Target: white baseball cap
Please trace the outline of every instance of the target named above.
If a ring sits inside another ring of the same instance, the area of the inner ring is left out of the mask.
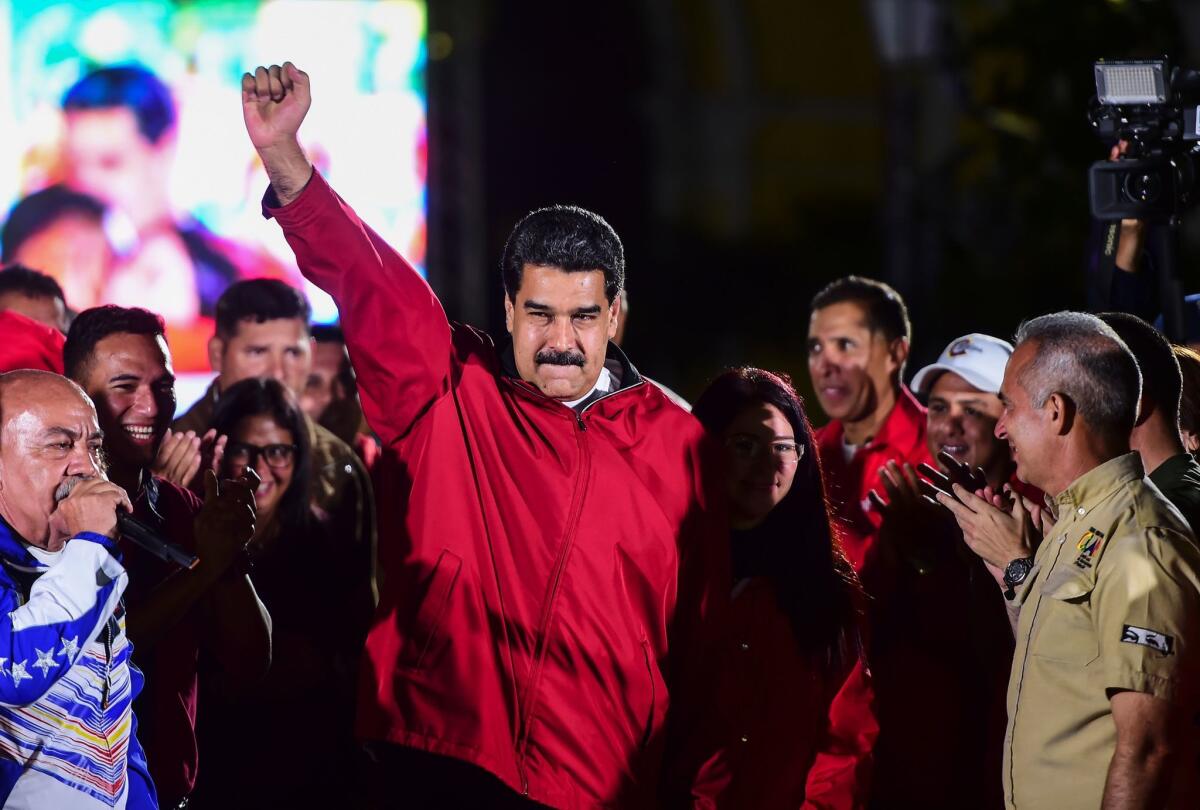
[[[1013,351],[1013,346],[1006,341],[983,334],[974,333],[959,338],[949,344],[935,363],[922,368],[913,378],[911,386],[916,392],[923,395],[929,393],[924,389],[931,386],[940,372],[954,372],[974,387],[989,393],[999,393],[1006,364]]]

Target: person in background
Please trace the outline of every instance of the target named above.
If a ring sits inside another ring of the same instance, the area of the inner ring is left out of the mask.
[[[693,788],[693,798],[702,806],[738,808],[864,807],[869,792],[871,752],[878,729],[872,709],[872,692],[864,655],[861,622],[865,598],[832,528],[811,430],[800,399],[787,378],[755,368],[739,368],[719,375],[696,401],[693,414],[724,446],[732,534],[733,602],[728,632],[705,665],[718,672],[708,710],[696,719],[690,737],[698,747],[710,747]]]
[[[1180,428],[1180,414],[1183,380],[1180,364],[1171,345],[1160,332],[1137,316],[1125,313],[1104,313],[1099,316],[1123,341],[1135,358],[1142,374],[1142,384],[1137,421],[1130,437],[1131,448],[1139,454],[1147,477],[1182,514],[1194,531],[1200,528],[1200,466],[1186,450]]]
[[[1009,687],[1003,773],[1006,807],[1024,810],[1108,807],[1194,807],[1197,793],[1195,713],[1200,706],[1200,652],[1191,643],[1200,633],[1200,548],[1182,516],[1145,477],[1141,458],[1129,445],[1137,421],[1142,376],[1134,357],[1114,330],[1094,315],[1061,311],[1023,323],[1000,390],[1005,407],[995,432],[1013,446],[1019,478],[1052,495],[1052,511],[1017,498],[1008,512],[957,484],[936,499],[956,516],[968,546],[989,566],[1016,618],[1016,647]]]
[[[99,305],[115,259],[104,225],[104,205],[94,197],[72,191],[62,186],[53,186],[26,196],[13,206],[0,232],[0,262],[18,264],[44,272],[56,281],[69,295],[72,306],[81,310]]]
[[[221,295],[216,308],[216,328],[208,346],[209,361],[217,376],[203,396],[186,413],[177,418],[160,454],[160,462],[166,464],[174,449],[188,462],[184,472],[202,464],[219,466],[224,438],[211,427],[212,416],[224,390],[250,377],[270,377],[281,382],[298,397],[302,395],[311,370],[313,342],[310,333],[311,307],[302,292],[277,279],[254,279],[234,283]],[[313,504],[356,540],[354,555],[367,560],[374,559],[375,521],[373,493],[367,471],[354,450],[327,429],[305,415],[313,466]]]
[[[14,311],[40,322],[65,334],[68,327],[68,311],[62,288],[53,277],[18,264],[13,264],[0,269],[0,311]]]
[[[1200,354],[1186,347],[1176,345],[1172,348],[1180,367],[1182,376],[1182,389],[1180,409],[1180,429],[1185,449],[1194,456],[1200,449]]]
[[[250,546],[254,580],[273,620],[272,666],[264,682],[235,696],[207,691],[202,736],[203,773],[197,799],[202,807],[226,808],[362,806],[362,790],[353,726],[358,665],[374,606],[370,566],[364,565],[343,528],[313,510],[310,491],[313,475],[308,426],[290,390],[272,378],[248,378],[224,390],[213,417],[213,427],[228,438],[221,474],[234,479],[254,469],[262,482],[256,494],[258,516]],[[235,740],[254,741],[250,756]]]
[[[0,372],[28,369],[49,371],[59,374],[63,371],[62,359],[63,333],[14,311],[0,311]]]
[[[816,432],[817,446],[829,493],[848,558],[860,575],[870,559],[880,517],[869,510],[868,493],[878,485],[878,470],[890,461],[914,464],[932,461],[926,445],[926,412],[901,380],[911,338],[911,326],[904,302],[896,291],[884,283],[851,275],[833,282],[813,297],[808,334],[808,368],[819,403],[831,421]]]
[[[927,443],[939,469],[892,462],[880,470],[880,487],[870,495],[882,522],[878,540],[881,562],[888,563],[888,575],[874,594],[871,655],[881,729],[876,751],[874,808],[1002,808],[1001,773],[1005,694],[1013,644],[1004,604],[982,562],[963,548],[962,535],[952,515],[925,496],[932,491],[919,474],[948,490],[952,481],[998,490],[1015,480],[1015,466],[1009,446],[993,434],[1003,406],[998,395],[1012,345],[991,336],[972,333],[952,341],[934,363],[919,370],[913,379],[913,390],[928,399]],[[1029,497],[1042,497],[1029,487]]]
[[[133,704],[144,684],[141,672],[132,664],[122,598],[129,581],[117,542],[117,510],[133,509],[124,490],[105,478],[101,434],[95,409],[78,385],[50,372],[26,370],[0,375],[0,587],[0,628],[4,654],[0,661],[0,805],[15,810],[153,810],[159,806],[139,739]]]
[[[108,305],[80,312],[72,325],[63,350],[65,373],[83,388],[96,406],[111,479],[130,495],[134,516],[168,540],[200,558],[194,570],[180,570],[132,544],[120,543],[130,582],[125,594],[129,637],[137,645],[135,659],[147,678],[147,686],[136,704],[144,743],[162,806],[172,808],[184,803],[193,789],[199,767],[196,728],[199,711],[197,660],[201,650],[221,662],[220,678],[227,689],[246,688],[264,675],[271,660],[271,621],[248,576],[245,548],[255,524],[253,485],[231,479],[218,483],[209,471],[204,504],[190,492],[150,472],[175,408],[174,373],[161,318],[149,311]]]
[[[369,471],[380,454],[379,444],[372,434],[363,414],[359,399],[356,379],[346,348],[342,329],[337,326],[317,324],[311,327],[313,341],[312,364],[299,401],[308,418],[324,427],[357,452]]]

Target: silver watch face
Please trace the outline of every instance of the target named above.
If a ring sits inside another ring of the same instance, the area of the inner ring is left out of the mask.
[[[1009,563],[1005,570],[1004,575],[1005,580],[1010,584],[1014,585],[1019,584],[1024,581],[1032,567],[1032,561],[1026,558],[1018,558]]]

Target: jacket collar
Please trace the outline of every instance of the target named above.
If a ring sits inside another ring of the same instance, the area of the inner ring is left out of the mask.
[[[924,439],[926,420],[926,410],[919,402],[908,387],[901,383],[897,396],[896,403],[874,436],[859,450],[890,448],[905,456],[913,453]],[[840,419],[830,423],[822,433],[819,443],[827,449],[838,448],[842,441],[844,428]]]
[[[37,560],[28,550],[28,545],[12,527],[0,517],[0,561],[19,570],[29,572],[40,572],[48,570],[48,566]]]

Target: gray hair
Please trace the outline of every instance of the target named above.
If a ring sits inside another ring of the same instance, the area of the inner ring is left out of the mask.
[[[1059,393],[1073,402],[1081,418],[1099,431],[1126,438],[1136,423],[1142,383],[1141,373],[1133,354],[1113,329],[1096,316],[1079,312],[1065,311],[1038,317],[1025,322],[1019,327],[1015,339],[1017,346],[1031,341],[1036,344],[1036,354],[1019,379],[1035,408],[1041,408],[1052,394]]]

